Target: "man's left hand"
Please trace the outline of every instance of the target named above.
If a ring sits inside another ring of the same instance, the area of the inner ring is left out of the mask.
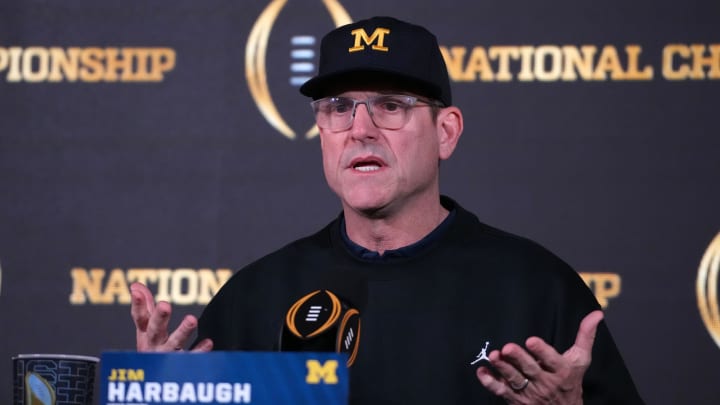
[[[597,310],[588,314],[581,322],[574,345],[561,354],[538,337],[530,337],[525,342],[527,351],[517,344],[507,343],[500,351],[496,350],[490,353],[489,360],[497,372],[496,376],[486,367],[477,368],[477,377],[488,390],[503,398],[510,404],[582,404],[582,383],[584,375],[591,362],[591,355],[597,327],[603,317],[602,311]]]

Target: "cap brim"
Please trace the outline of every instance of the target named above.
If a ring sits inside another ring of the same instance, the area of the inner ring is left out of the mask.
[[[299,90],[303,95],[316,99],[329,96],[340,92],[358,88],[370,88],[374,86],[408,91],[435,99],[441,100],[441,90],[435,85],[418,79],[399,72],[382,69],[362,68],[335,72],[312,78],[303,84]]]

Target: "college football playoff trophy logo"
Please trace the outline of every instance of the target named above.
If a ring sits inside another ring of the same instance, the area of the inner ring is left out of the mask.
[[[720,270],[720,234],[719,232],[710,244],[703,257],[699,266],[696,289],[697,293],[698,305],[703,322],[717,345],[720,346],[720,314],[718,296],[718,274]]]
[[[287,138],[292,139],[296,138],[296,133],[285,121],[276,107],[271,96],[267,78],[266,63],[268,41],[274,24],[278,16],[288,0],[272,0],[258,18],[251,31],[247,42],[245,56],[246,78],[250,92],[261,113],[269,124]],[[351,23],[351,18],[337,0],[322,0],[336,27]],[[293,63],[297,70],[310,75],[314,69],[314,50],[305,48],[292,53],[300,61]],[[293,38],[293,42],[299,46],[312,46],[315,42],[315,38],[311,36],[298,36]],[[318,134],[317,126],[313,126],[305,132],[305,137],[309,139]],[[298,77],[298,87],[311,76]]]

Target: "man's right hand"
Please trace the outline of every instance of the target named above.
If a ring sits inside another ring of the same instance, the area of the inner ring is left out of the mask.
[[[136,340],[137,350],[143,352],[157,352],[180,351],[186,346],[190,337],[197,327],[198,323],[197,318],[191,315],[185,316],[178,328],[168,335],[168,325],[171,314],[171,307],[168,302],[162,301],[155,303],[153,295],[145,285],[135,282],[130,287],[132,300],[131,305],[131,315],[136,327]],[[203,339],[191,351],[196,352],[206,352],[212,350],[213,344],[210,339]]]

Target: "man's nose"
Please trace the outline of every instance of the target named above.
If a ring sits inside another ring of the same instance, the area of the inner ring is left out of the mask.
[[[351,134],[355,137],[363,137],[372,136],[377,129],[372,120],[367,104],[357,104],[355,108],[353,121],[351,129]]]

